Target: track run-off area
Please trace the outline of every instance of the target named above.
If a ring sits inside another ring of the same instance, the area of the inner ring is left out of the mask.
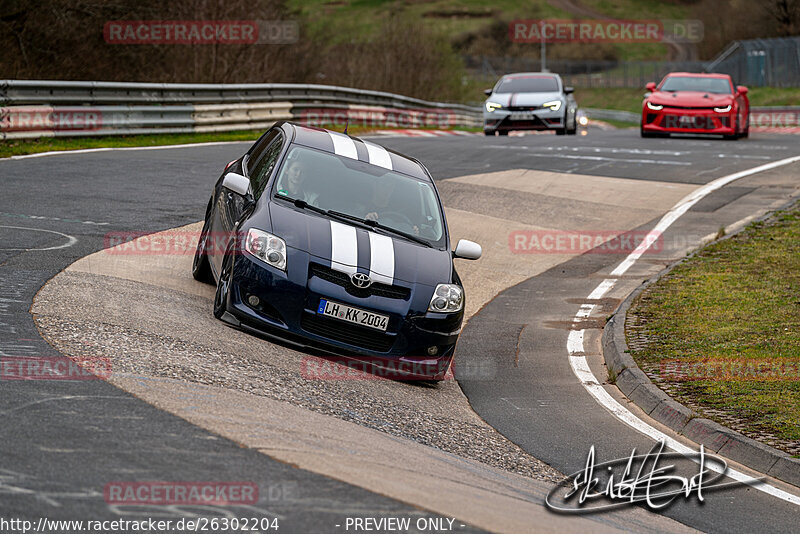
[[[373,141],[420,159],[432,172],[445,205],[452,240],[467,238],[483,244],[484,257],[476,262],[456,261],[467,294],[467,321],[457,350],[454,379],[437,384],[309,376],[309,365],[321,365],[315,356],[228,328],[210,314],[214,288],[191,279],[191,254],[173,254],[144,245],[135,255],[107,249],[109,234],[124,232],[169,235],[197,232],[212,186],[225,164],[248,148],[246,143],[88,151],[0,160],[0,357],[105,357],[112,368],[107,380],[0,381],[5,432],[0,459],[0,492],[4,516],[28,518],[101,519],[121,517],[265,516],[279,518],[282,532],[344,532],[347,517],[394,517],[453,520],[452,531],[686,531],[727,532],[763,529],[784,533],[795,530],[800,490],[772,479],[707,493],[704,503],[683,499],[656,513],[640,506],[581,516],[553,514],[544,507],[544,497],[564,476],[581,470],[593,445],[600,463],[650,449],[657,438],[682,453],[699,447],[650,419],[608,382],[600,343],[603,323],[621,301],[645,280],[713,237],[722,226],[731,231],[800,195],[800,143],[795,135],[759,134],[734,142],[701,138],[640,139],[636,130],[590,130],[583,136],[536,135],[517,137],[375,137]],[[107,503],[102,490],[112,481],[249,481],[259,486],[259,502],[243,507],[129,506]],[[590,235],[593,246],[626,232],[661,235],[658,248],[606,247],[602,254],[558,236]],[[735,477],[760,477],[746,467],[730,463]]]

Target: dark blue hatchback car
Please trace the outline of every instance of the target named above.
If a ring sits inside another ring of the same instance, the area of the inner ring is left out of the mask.
[[[400,376],[442,380],[453,357],[464,314],[464,292],[452,258],[479,259],[481,246],[462,239],[452,252],[442,205],[432,178],[421,162],[364,140],[336,132],[281,121],[270,129],[239,159],[228,164],[214,188],[192,268],[195,279],[217,284],[213,315],[241,329],[369,363],[380,368],[390,367]]]

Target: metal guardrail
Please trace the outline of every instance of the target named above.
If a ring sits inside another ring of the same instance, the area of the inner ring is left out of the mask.
[[[243,130],[263,130],[280,120],[293,120],[312,125],[349,123],[384,128],[415,128],[426,126],[446,129],[455,126],[482,127],[482,108],[426,101],[389,93],[323,85],[281,84],[172,84],[19,80],[0,80],[0,139],[74,136],[217,132]],[[751,109],[751,125],[755,128],[783,128],[800,126],[800,107],[774,107]],[[640,123],[640,114],[616,110],[584,108],[586,115],[593,119]]]
[[[613,120],[623,122],[639,123],[641,120],[641,114],[634,113],[625,111],[589,108],[581,108],[586,115],[591,119],[608,120]]]
[[[460,104],[430,102],[395,94],[325,85],[291,84],[169,84],[79,81],[0,80],[0,139],[29,138],[52,136],[73,136],[202,132],[265,129],[278,120],[291,119],[312,124],[348,121],[352,124],[407,127],[431,126],[449,128],[456,126],[476,127],[482,124],[481,109]]]

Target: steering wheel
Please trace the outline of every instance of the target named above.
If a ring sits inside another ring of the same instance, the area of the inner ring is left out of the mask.
[[[388,211],[378,215],[380,220],[386,220],[393,221],[397,223],[401,223],[407,226],[408,231],[413,233],[414,223],[409,217],[402,213],[394,211]],[[403,228],[399,228],[397,229],[403,230]]]

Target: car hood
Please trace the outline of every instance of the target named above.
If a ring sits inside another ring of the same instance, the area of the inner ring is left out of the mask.
[[[666,92],[654,92],[648,99],[652,104],[671,106],[694,107],[724,107],[733,102],[733,95],[727,94],[720,94],[690,91],[679,91],[674,93]]]
[[[541,106],[543,103],[561,99],[563,98],[563,93],[557,91],[555,92],[543,92],[521,93],[498,93],[492,94],[488,100],[492,102],[500,104],[505,107],[510,106]]]
[[[350,272],[357,268],[359,272],[369,273],[373,281],[391,284],[397,280],[409,283],[417,283],[433,286],[451,281],[452,259],[448,251],[426,247],[400,238],[395,238],[385,233],[373,232],[294,207],[273,202],[270,207],[273,233],[283,239],[289,247],[307,252],[325,265],[339,271]]]

